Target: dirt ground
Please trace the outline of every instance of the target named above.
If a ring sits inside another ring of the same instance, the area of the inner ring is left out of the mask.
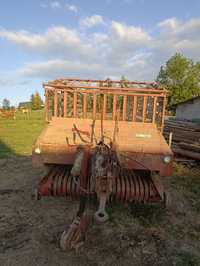
[[[102,225],[92,224],[88,231],[86,243],[78,253],[74,251],[66,252],[61,251],[59,247],[59,239],[62,232],[71,221],[76,211],[77,203],[61,198],[44,198],[39,201],[34,201],[31,197],[32,189],[43,173],[43,169],[33,169],[31,163],[31,157],[12,157],[12,158],[0,160],[0,266],[17,265],[21,266],[30,265],[47,265],[51,266],[60,265],[138,265],[200,265],[200,213],[193,209],[190,201],[183,196],[182,192],[178,191],[173,184],[173,178],[169,178],[165,180],[165,184],[166,190],[170,195],[171,202],[167,211],[159,206],[141,206],[135,205],[130,209],[120,205],[108,209],[111,216],[110,221]]]

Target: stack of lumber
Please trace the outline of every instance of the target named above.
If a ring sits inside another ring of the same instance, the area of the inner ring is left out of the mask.
[[[164,132],[163,132],[166,139],[168,142],[170,132],[172,132],[172,149],[174,153],[179,155],[197,160],[200,160],[200,124],[195,123],[176,120],[167,120],[166,119],[164,128]]]

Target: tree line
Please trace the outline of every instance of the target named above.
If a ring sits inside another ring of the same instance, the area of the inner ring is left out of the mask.
[[[167,61],[165,65],[161,66],[159,73],[156,79],[161,85],[167,89],[169,93],[168,100],[168,108],[170,109],[173,105],[178,103],[200,95],[200,62],[196,62],[196,63],[192,60],[187,58],[179,53],[177,53]]]
[[[23,102],[19,103],[18,108],[26,108],[34,110],[39,110],[43,108],[44,106],[44,104],[40,95],[37,91],[35,93],[31,95],[30,100],[29,102]],[[6,110],[9,110],[15,108],[14,106],[11,106],[10,102],[6,97],[4,100],[3,98],[2,104],[2,108]]]

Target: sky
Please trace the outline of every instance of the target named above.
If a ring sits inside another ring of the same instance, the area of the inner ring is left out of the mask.
[[[107,78],[118,79],[123,75],[131,80],[144,81],[154,81],[161,66],[177,51],[196,61],[200,61],[200,0],[192,0],[98,0],[60,0],[56,1],[50,0],[0,0],[0,105],[5,97],[15,106],[22,101],[28,101],[32,93],[39,91],[43,95],[42,83],[46,81],[64,77],[97,78],[102,79]]]

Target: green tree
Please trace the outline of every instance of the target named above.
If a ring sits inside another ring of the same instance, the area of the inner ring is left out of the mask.
[[[34,110],[38,110],[42,109],[43,105],[43,102],[38,92],[35,92],[35,94],[32,94],[31,97],[31,109]]]
[[[8,109],[6,110],[10,109],[10,101],[9,100],[5,98],[6,99],[3,99],[2,105],[3,109]]]
[[[191,60],[185,57],[179,53],[177,53],[166,62],[165,66],[161,66],[160,71],[157,77],[156,81],[162,85],[167,88],[170,93],[168,100],[169,106],[196,96],[200,94],[200,63],[195,63]]]

